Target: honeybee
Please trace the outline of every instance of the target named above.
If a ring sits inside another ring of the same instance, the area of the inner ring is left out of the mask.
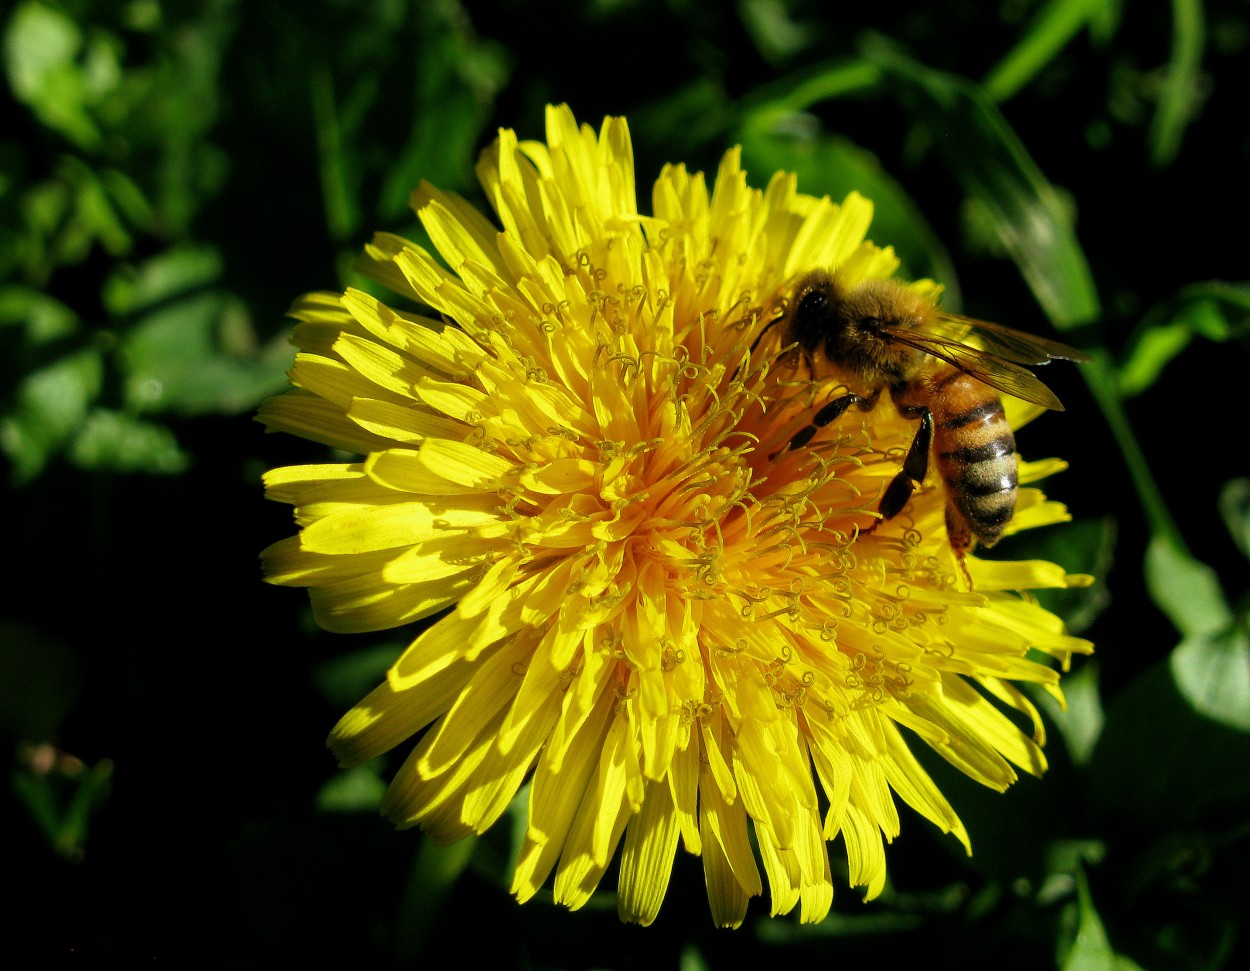
[[[867,412],[886,388],[902,416],[920,421],[900,470],[884,491],[878,510],[884,521],[898,515],[927,475],[931,452],[946,491],[946,521],[951,545],[960,556],[976,541],[992,547],[1015,512],[1018,478],[1018,457],[1012,432],[1005,418],[999,391],[1053,410],[1064,410],[1058,398],[1023,365],[1041,365],[1055,358],[1086,362],[1087,356],[1071,347],[994,324],[946,313],[898,281],[871,279],[848,285],[829,272],[815,271],[803,276],[780,319],[784,345],[797,345],[817,376],[823,359],[848,379],[848,392],[824,404],[781,451],[803,448],[820,430],[854,406]]]

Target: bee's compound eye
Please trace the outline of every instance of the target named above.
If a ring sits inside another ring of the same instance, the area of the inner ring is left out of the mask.
[[[831,306],[829,296],[823,289],[815,288],[806,291],[800,298],[795,308],[792,320],[792,337],[810,349],[822,338],[828,328],[828,318]]]
[[[822,289],[810,289],[802,296],[796,309],[796,314],[802,317],[810,318],[819,316],[824,312],[829,303],[828,294]]]

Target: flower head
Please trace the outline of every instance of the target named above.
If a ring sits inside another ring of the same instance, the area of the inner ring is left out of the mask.
[[[879,894],[886,876],[884,844],[899,832],[898,798],[968,845],[961,821],[908,748],[917,738],[973,778],[998,790],[1044,767],[1041,719],[1016,682],[1033,682],[1058,695],[1058,674],[1029,648],[1062,660],[1089,647],[1021,590],[1079,583],[1053,564],[959,558],[946,537],[941,483],[920,488],[902,513],[883,522],[876,509],[917,427],[889,403],[840,416],[799,449],[786,446],[838,387],[837,377],[812,376],[774,341],[768,327],[802,273],[824,267],[850,281],[891,276],[896,257],[865,239],[872,205],[855,193],[839,204],[797,193],[794,176],[778,173],[763,191],[748,186],[736,150],[725,154],[710,194],[702,175],[669,165],[654,184],[651,216],[638,212],[628,128],[622,118],[580,129],[567,108],[549,108],[545,145],[502,132],[477,169],[502,230],[459,197],[422,184],[412,202],[441,259],[398,236],[377,235],[362,260],[371,275],[442,320],[391,307],[360,291],[310,294],[296,303],[294,390],[262,408],[265,424],[366,456],[359,462],[274,469],[265,478],[270,497],[295,505],[300,532],[264,552],[269,580],[309,587],[317,620],[331,631],[378,631],[441,615],[415,638],[380,685],[342,719],[329,740],[342,765],[360,764],[420,734],[383,800],[386,816],[447,842],[490,827],[529,779],[528,825],[512,888],[525,901],[553,874],[555,899],[574,909],[588,900],[621,845],[618,901],[623,918],[648,924],[661,906],[678,845],[702,858],[714,921],[735,926],[767,878],[773,912],[821,920],[833,898],[829,843],[841,842],[853,884]],[[1009,532],[1067,518],[1035,489],[1022,488]],[[1023,463],[1023,483],[1062,466]],[[1033,724],[1026,734],[1004,708]]]

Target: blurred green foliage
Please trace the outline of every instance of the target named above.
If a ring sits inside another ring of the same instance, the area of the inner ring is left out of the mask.
[[[1250,129],[1241,103],[1250,21],[1246,0],[1125,6],[1116,0],[1012,0],[851,8],[797,0],[640,0],[247,4],[234,0],[20,0],[0,10],[5,81],[0,139],[0,449],[6,457],[13,573],[0,627],[0,713],[11,783],[4,859],[20,902],[5,956],[136,959],[240,968],[333,959],[400,967],[469,939],[479,959],[519,967],[749,967],[895,956],[938,968],[1222,968],[1245,963],[1250,819],[1250,497],[1237,393],[1250,349],[1250,287],[1235,221],[1246,211]],[[641,191],[666,160],[708,170],[736,142],[757,185],[779,167],[798,172],[800,190],[839,197],[856,188],[875,200],[874,239],[896,246],[907,274],[941,280],[948,304],[1026,329],[1058,328],[1092,354],[1092,364],[1046,375],[1070,409],[1026,429],[1024,451],[1066,457],[1073,469],[1049,488],[1079,517],[1071,525],[1011,541],[1005,556],[1050,558],[1097,581],[1046,600],[1099,648],[1067,678],[1068,709],[1038,696],[1053,730],[1050,775],[998,797],[937,764],[929,766],[967,823],[976,853],[966,860],[913,816],[890,854],[891,886],[868,908],[845,890],[822,926],[770,920],[762,901],[739,933],[711,930],[697,861],[681,860],[659,921],[647,931],[618,926],[609,892],[575,915],[537,899],[521,909],[506,894],[514,836],[500,826],[480,840],[438,849],[375,818],[387,760],[340,775],[319,747],[326,730],[383,672],[399,644],[342,642],[314,630],[299,592],[262,589],[254,553],[291,530],[286,511],[261,506],[258,471],[321,454],[303,443],[264,438],[249,417],[291,363],[282,311],[299,292],[353,283],[352,258],[375,229],[420,236],[406,201],[421,178],[477,199],[472,162],[500,124],[538,138],[547,101],[568,101],[592,125],[608,112],[630,117]]]

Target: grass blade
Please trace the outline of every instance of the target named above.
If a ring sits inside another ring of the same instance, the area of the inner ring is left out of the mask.
[[[1099,304],[1088,262],[1075,236],[1070,215],[1053,186],[1044,177],[1017,136],[982,89],[963,78],[932,70],[891,51],[872,51],[868,56],[883,69],[886,81],[917,124],[927,129],[954,176],[988,215],[1002,244],[1018,266],[1053,325],[1066,330],[1099,317]]]

